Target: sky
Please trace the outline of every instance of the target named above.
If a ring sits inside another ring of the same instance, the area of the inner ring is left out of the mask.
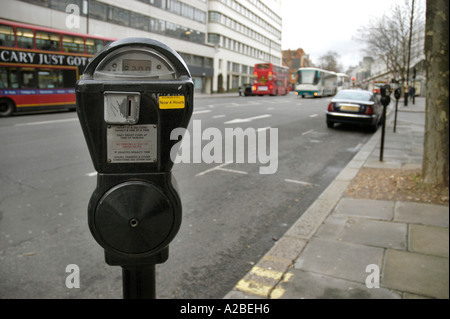
[[[282,0],[282,17],[283,21],[282,38],[282,50],[295,50],[301,47],[314,63],[318,63],[320,57],[330,51],[336,51],[340,56],[339,63],[343,65],[344,71],[350,66],[357,66],[365,54],[362,51],[364,44],[353,39],[356,35],[358,28],[363,26],[387,13],[394,4],[404,4],[406,0]]]

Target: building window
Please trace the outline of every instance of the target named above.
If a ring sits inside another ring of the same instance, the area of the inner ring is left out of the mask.
[[[126,10],[116,7],[109,7],[108,14],[108,20],[116,24],[125,26],[129,26],[130,12],[131,11]]]
[[[208,42],[212,44],[219,44],[220,42],[220,35],[218,34],[217,34],[212,33],[208,34]]]
[[[92,18],[104,21],[108,20],[107,19],[107,5],[104,4],[96,1],[90,1],[89,6],[89,18]]]
[[[131,11],[130,18],[130,27],[146,31],[149,31],[149,17],[139,14],[132,12]]]

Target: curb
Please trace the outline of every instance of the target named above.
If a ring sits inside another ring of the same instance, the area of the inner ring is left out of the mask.
[[[236,285],[229,293],[224,296],[224,299],[253,299],[255,298],[276,299],[282,296],[284,292],[282,288],[277,286],[280,282],[289,281],[287,272],[292,266],[298,258],[305,247],[325,220],[331,213],[352,181],[378,144],[381,138],[381,129],[378,129],[369,140],[358,152],[347,165],[292,226],[240,281]],[[389,120],[389,116],[392,112],[394,108],[391,102],[386,115],[386,129],[391,123],[393,119]]]

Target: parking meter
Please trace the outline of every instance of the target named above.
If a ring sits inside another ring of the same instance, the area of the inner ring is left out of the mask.
[[[396,88],[394,92],[394,96],[396,100],[399,100],[401,97],[401,90],[400,88]]]
[[[387,84],[380,88],[381,98],[381,104],[383,105],[382,122],[382,134],[381,138],[380,155],[380,161],[383,161],[384,145],[385,135],[386,115],[386,111],[387,107],[390,103],[390,95],[391,93],[390,86]]]
[[[401,88],[399,87],[397,88],[396,88],[394,92],[394,96],[396,100],[395,109],[395,113],[394,124],[393,131],[395,134],[396,130],[397,119],[398,109],[398,104],[399,100],[401,97]]]
[[[387,107],[389,105],[390,101],[390,93],[391,95],[390,87],[389,85],[385,85],[380,88],[381,98],[381,104],[385,107]]]
[[[128,38],[114,42],[100,52],[90,61],[82,77],[76,85],[77,111],[93,164],[98,173],[97,186],[88,204],[88,222],[92,235],[104,249],[106,262],[110,265],[119,265],[125,267],[138,267],[166,262],[168,256],[168,246],[180,229],[182,209],[176,182],[171,172],[173,165],[170,155],[171,150],[178,141],[169,139],[171,131],[176,128],[187,128],[193,111],[193,82],[186,64],[174,50],[157,41],[145,38]]]

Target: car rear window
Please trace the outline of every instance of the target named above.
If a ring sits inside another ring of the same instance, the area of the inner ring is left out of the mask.
[[[335,99],[355,100],[362,101],[373,101],[371,93],[362,91],[341,91],[336,94]]]

